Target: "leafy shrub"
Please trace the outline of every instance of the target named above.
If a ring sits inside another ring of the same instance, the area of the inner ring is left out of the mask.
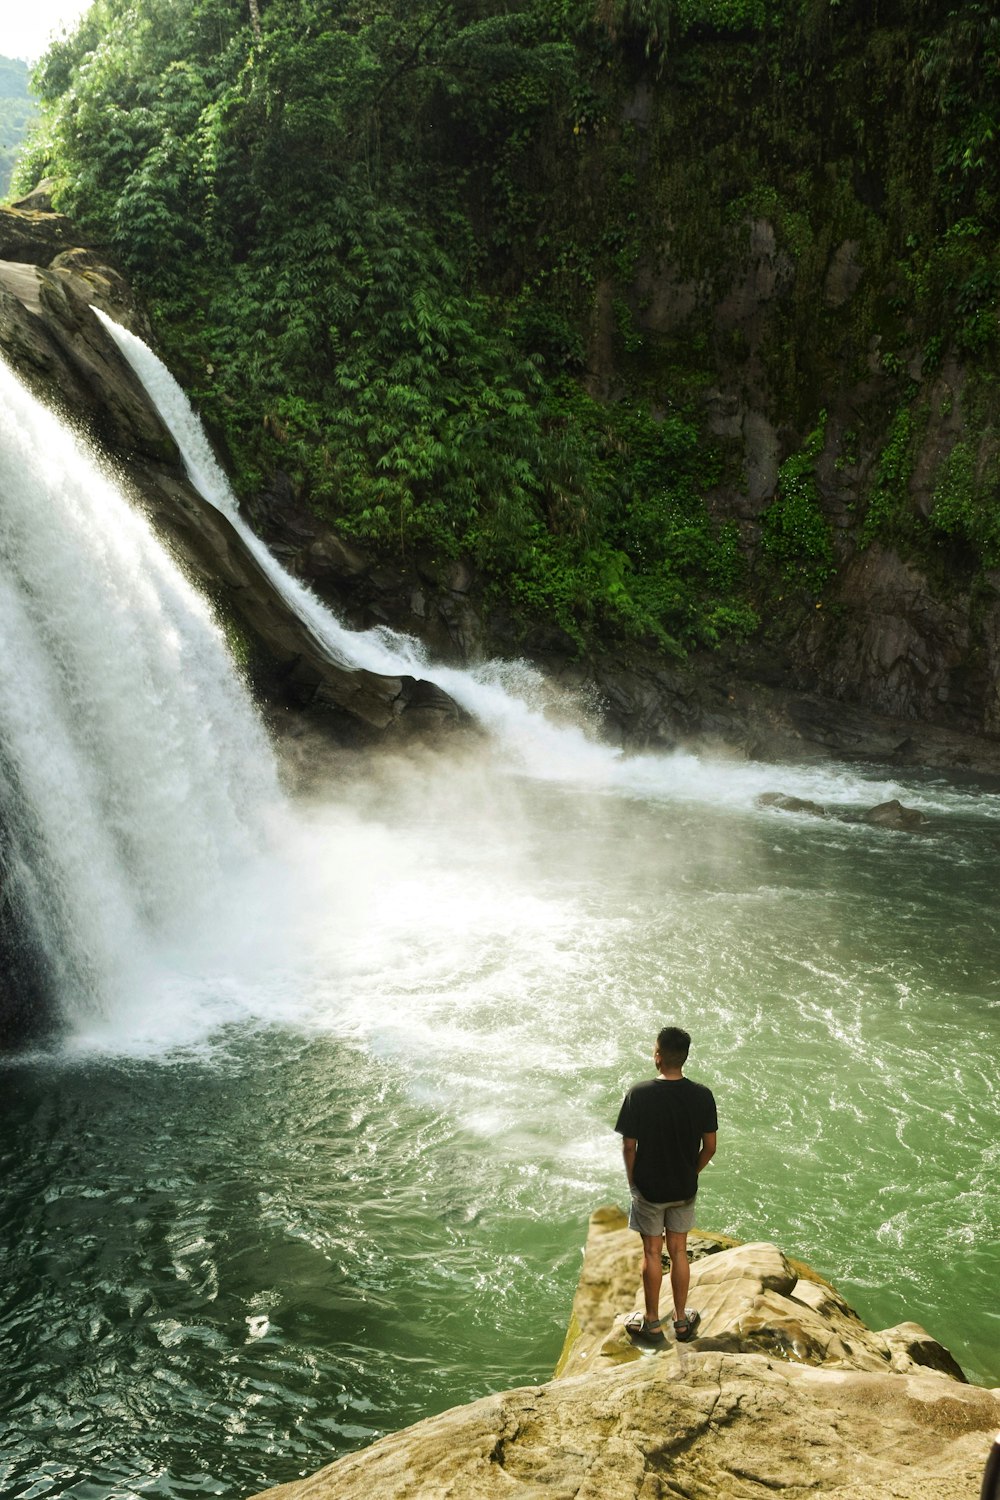
[[[890,537],[898,533],[909,511],[909,485],[913,470],[917,424],[909,404],[905,404],[897,410],[890,427],[889,436],[876,464],[861,534],[862,545],[868,545],[879,536]]]
[[[816,427],[809,435],[800,451],[789,456],[780,467],[775,497],[763,516],[761,530],[762,551],[785,584],[802,586],[811,596],[820,593],[835,570],[831,528],[822,511],[815,475],[815,465],[825,443],[826,412],[822,412]]]
[[[975,455],[969,443],[959,441],[940,465],[934,486],[931,524],[938,532],[972,546],[986,567],[994,568],[1000,565],[1000,512],[996,504],[997,482],[997,463],[994,458],[988,484],[977,475]]]

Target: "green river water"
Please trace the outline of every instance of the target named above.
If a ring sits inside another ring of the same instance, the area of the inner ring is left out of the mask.
[[[770,1239],[832,1279],[872,1327],[914,1318],[949,1347],[975,1382],[1000,1381],[1000,1250],[997,1233],[1000,811],[992,788],[929,776],[895,780],[877,768],[716,765],[681,756],[616,762],[614,775],[523,776],[496,760],[341,763],[293,804],[276,836],[275,864],[232,897],[249,934],[223,965],[172,956],[171,976],[100,1025],[80,1025],[59,1049],[3,1062],[0,1491],[5,1498],[247,1495],[313,1470],[389,1430],[490,1391],[548,1378],[561,1347],[591,1210],[625,1198],[614,1120],[623,1089],[649,1072],[653,1034],[666,1021],[685,1025],[695,1037],[687,1072],[713,1086],[720,1108],[719,1154],[703,1180],[699,1225],[745,1239]],[[768,787],[813,797],[848,815],[894,795],[928,814],[923,836],[760,810],[753,798]]]

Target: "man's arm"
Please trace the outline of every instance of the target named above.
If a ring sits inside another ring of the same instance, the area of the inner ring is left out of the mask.
[[[623,1137],[622,1144],[622,1153],[630,1191],[633,1185],[633,1175],[637,1144],[636,1138]]]
[[[715,1154],[717,1142],[717,1132],[713,1132],[702,1135],[702,1146],[697,1161],[697,1172],[701,1172]]]

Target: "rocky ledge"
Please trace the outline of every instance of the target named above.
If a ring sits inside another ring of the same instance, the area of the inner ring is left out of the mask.
[[[594,1214],[566,1343],[553,1381],[493,1395],[426,1420],[333,1463],[310,1478],[267,1491],[268,1500],[572,1500],[753,1500],[779,1492],[789,1500],[820,1495],[845,1500],[975,1500],[1000,1414],[1000,1391],[971,1387],[948,1352],[915,1323],[871,1332],[827,1281],[771,1244],[742,1244],[702,1234],[693,1235],[691,1304],[702,1311],[701,1337],[652,1355],[635,1350],[623,1329],[625,1317],[641,1304],[637,1240],[616,1208]]]

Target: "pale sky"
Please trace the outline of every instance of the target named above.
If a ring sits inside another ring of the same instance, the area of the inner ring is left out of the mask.
[[[90,0],[0,0],[0,55],[34,61],[44,52],[52,34],[60,32],[64,26],[72,26],[89,6]]]

